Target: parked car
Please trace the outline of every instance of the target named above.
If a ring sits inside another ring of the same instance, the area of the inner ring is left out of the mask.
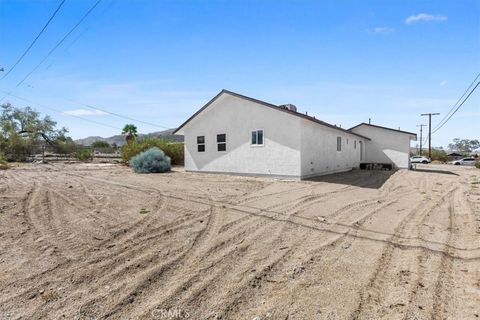
[[[461,165],[474,166],[476,162],[476,159],[474,158],[465,158],[456,160],[450,162],[450,164],[457,165]]]
[[[431,162],[432,161],[428,158],[424,156],[414,156],[410,158],[410,162],[413,163],[421,163],[426,164]]]

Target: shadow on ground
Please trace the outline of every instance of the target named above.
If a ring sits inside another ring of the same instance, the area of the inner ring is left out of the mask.
[[[341,184],[355,186],[363,188],[368,188],[377,189],[381,188],[386,181],[397,171],[394,170],[354,170],[346,172],[338,173],[316,177],[310,178],[304,181],[323,182]]]
[[[458,174],[450,171],[445,170],[429,169],[421,168],[423,169],[414,169],[413,171],[417,172],[432,173],[437,173],[442,174],[453,175],[458,176]]]

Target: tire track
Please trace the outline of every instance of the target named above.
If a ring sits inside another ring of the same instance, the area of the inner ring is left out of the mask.
[[[366,312],[375,314],[374,310],[378,304],[382,301],[383,291],[388,282],[388,274],[395,264],[393,260],[399,241],[402,236],[405,238],[412,234],[412,230],[416,230],[417,226],[424,220],[426,216],[445,202],[445,198],[451,195],[456,189],[456,187],[443,194],[440,198],[431,203],[422,203],[420,208],[414,208],[406,215],[395,229],[393,234],[387,241],[372,277],[365,288],[360,293],[360,301],[356,310],[352,313],[351,318],[356,319],[361,318]]]

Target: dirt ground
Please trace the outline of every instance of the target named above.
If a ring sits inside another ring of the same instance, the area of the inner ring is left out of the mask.
[[[139,175],[120,165],[96,164],[38,164],[20,166],[0,173],[0,319],[313,319],[480,319],[480,169],[441,165],[424,165],[417,171],[355,171],[302,182],[203,174],[186,173],[179,170],[165,174]]]

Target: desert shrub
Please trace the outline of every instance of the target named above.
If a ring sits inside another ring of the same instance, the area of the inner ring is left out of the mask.
[[[5,170],[9,168],[8,162],[6,160],[4,154],[0,152],[0,170]]]
[[[70,138],[63,140],[57,140],[51,148],[55,153],[62,155],[71,155],[77,153],[75,152],[81,148],[81,147],[76,145],[74,141]]]
[[[105,141],[99,140],[98,140],[94,142],[90,145],[91,148],[100,149],[105,148],[109,148],[111,147],[109,143]]]
[[[134,171],[138,173],[158,173],[170,171],[171,167],[171,161],[170,157],[166,156],[164,152],[160,149],[156,147],[152,147],[147,150],[142,152],[131,159],[130,164]]]
[[[440,149],[432,149],[432,153],[431,158],[432,161],[439,161],[442,163],[444,163],[448,161],[448,157],[446,152],[444,150]]]
[[[92,153],[90,149],[79,149],[75,152],[75,156],[78,160],[83,161],[89,161],[93,159],[93,157]]]
[[[183,143],[170,143],[166,140],[155,138],[148,138],[150,139],[139,140],[132,140],[126,144],[121,147],[121,155],[122,159],[125,163],[129,163],[132,158],[142,152],[153,147],[156,147],[164,151],[165,154],[171,159],[171,163],[175,165],[179,165],[183,164],[184,160],[184,147]]]
[[[478,161],[475,163],[475,167],[479,169],[480,169],[480,161]]]

